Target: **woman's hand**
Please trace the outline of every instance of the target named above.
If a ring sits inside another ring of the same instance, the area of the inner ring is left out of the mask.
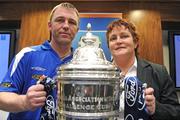
[[[153,93],[154,93],[154,89],[150,87],[148,88],[146,88],[145,91],[145,101],[147,110],[150,115],[153,115],[155,113],[155,109],[156,108],[155,104],[156,106],[155,101],[155,97]]]

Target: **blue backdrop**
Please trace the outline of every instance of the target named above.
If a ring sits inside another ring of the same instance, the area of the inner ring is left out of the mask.
[[[72,45],[74,49],[75,48],[79,47],[78,46],[78,43],[80,39],[81,36],[86,34],[87,30],[87,24],[90,23],[91,23],[91,29],[93,34],[99,36],[101,43],[101,47],[103,50],[105,54],[107,60],[110,60],[111,59],[111,55],[109,50],[107,46],[106,37],[106,30],[109,23],[118,18],[81,18],[80,21],[80,29],[74,40]]]

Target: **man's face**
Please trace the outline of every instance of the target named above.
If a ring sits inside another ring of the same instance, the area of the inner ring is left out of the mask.
[[[52,20],[48,23],[50,32],[51,32],[51,40],[57,43],[58,44],[64,45],[68,44],[72,44],[71,43],[75,36],[78,30],[78,25],[79,25],[78,21],[78,17],[76,13],[73,9],[69,9],[62,7],[60,7],[56,9],[52,17]]]

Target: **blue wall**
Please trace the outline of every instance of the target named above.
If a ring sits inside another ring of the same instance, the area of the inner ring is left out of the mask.
[[[80,39],[81,36],[86,34],[87,27],[86,27],[88,23],[91,23],[91,29],[93,34],[99,36],[100,38],[101,43],[101,47],[103,50],[105,54],[107,60],[110,60],[111,59],[111,55],[109,50],[107,46],[106,37],[106,29],[109,23],[114,20],[118,18],[81,18],[80,21],[80,29],[74,40],[72,46],[73,44],[73,48],[77,48],[78,47],[78,43]]]

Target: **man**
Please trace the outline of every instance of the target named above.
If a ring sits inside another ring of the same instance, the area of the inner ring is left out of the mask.
[[[61,65],[68,62],[72,59],[72,53],[71,44],[79,28],[79,14],[76,8],[72,4],[68,3],[61,3],[52,10],[48,24],[49,29],[51,36],[49,41],[47,41],[41,45],[37,46],[29,47],[23,49],[17,54],[12,62],[8,71],[5,77],[0,85],[0,109],[11,112],[10,113],[7,120],[38,120],[43,119],[51,120],[55,119],[56,114],[55,113],[55,108],[56,94],[57,90],[55,89],[51,91],[47,94],[44,89],[44,86],[41,84],[37,84],[37,80],[45,78],[40,76],[46,76],[52,79],[56,74],[56,68]],[[47,105],[44,107],[42,106]]]

